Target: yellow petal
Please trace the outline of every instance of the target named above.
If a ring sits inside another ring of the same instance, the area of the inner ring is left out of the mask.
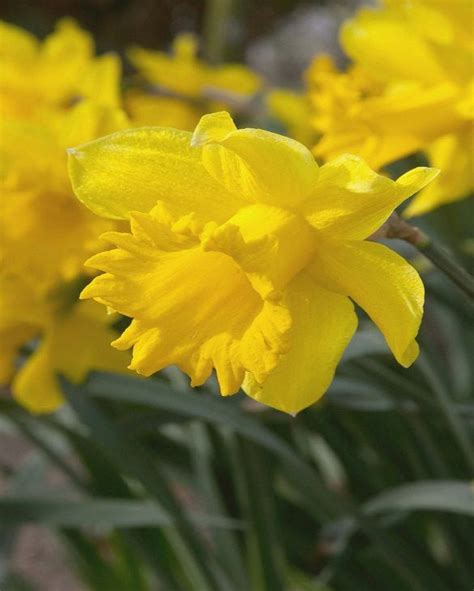
[[[29,121],[11,121],[3,120],[0,124],[0,181],[2,185],[2,192],[9,190],[15,190],[35,189],[47,185],[51,192],[64,189],[66,180],[64,170],[58,164],[63,157],[57,144],[52,130],[45,127]],[[27,145],[29,150],[24,150]]]
[[[230,63],[215,68],[210,71],[205,86],[210,87],[211,91],[215,89],[222,93],[222,97],[225,99],[226,95],[237,100],[244,97],[249,98],[261,88],[262,84],[260,77],[253,72],[247,67],[243,65]]]
[[[266,99],[267,106],[270,113],[284,124],[289,136],[307,146],[313,146],[315,138],[315,132],[312,127],[310,121],[311,115],[309,98],[304,94],[284,89],[275,89],[267,94]]]
[[[374,170],[378,170],[384,166],[394,161],[416,152],[421,148],[424,142],[422,138],[415,136],[412,132],[400,130],[387,132],[373,128],[365,122],[352,118],[345,120],[341,118],[336,126],[325,133],[314,147],[313,152],[317,158],[329,161],[345,154],[352,154],[361,158],[369,164]],[[378,122],[374,117],[371,122],[375,128]],[[361,104],[363,110],[366,104]]]
[[[19,322],[16,322],[9,325],[0,327],[0,384],[5,385],[9,383],[15,372],[15,364],[21,347],[33,338],[37,332],[33,326]]]
[[[81,82],[81,86],[78,93],[84,98],[92,99],[95,103],[110,107],[120,107],[121,101],[120,91],[121,75],[121,64],[118,56],[114,54],[107,54],[95,59],[89,68]]]
[[[327,114],[322,137],[313,150],[316,156],[328,160],[344,153],[356,154],[364,159],[375,169],[420,150],[426,143],[460,125],[460,115],[455,108],[459,97],[459,89],[447,82],[427,87],[416,83],[400,83],[382,88],[376,86],[366,91],[357,90],[357,77],[352,82],[348,82],[347,97],[336,109],[319,105],[319,109]],[[329,96],[333,102],[341,101],[339,85],[334,87],[332,93],[324,86],[320,94]],[[339,74],[342,79],[343,75],[350,80],[349,75]]]
[[[363,65],[372,75],[381,80],[412,80],[433,83],[443,79],[443,72],[431,50],[429,45],[410,23],[396,11],[362,9],[355,18],[345,23],[341,30],[341,42],[346,52],[354,61]]]
[[[125,107],[130,116],[133,126],[139,127],[144,126],[153,126],[170,127],[178,129],[192,131],[200,120],[201,113],[198,107],[189,102],[171,97],[152,95],[147,94],[138,90],[131,90],[125,94]]]
[[[189,97],[199,97],[208,75],[208,69],[204,62],[196,58],[197,40],[193,35],[184,34],[177,37],[173,45],[174,55],[169,55],[163,52],[152,51],[136,47],[131,48],[127,53],[130,60],[145,78],[151,82],[168,89],[182,96]]]
[[[445,19],[436,29],[435,34],[451,40],[454,38],[455,42],[461,42],[465,44],[469,47],[472,47],[472,26],[473,8],[471,0],[452,0],[450,3],[445,0],[430,0],[429,4],[438,11],[438,15],[441,14]],[[427,33],[433,34],[433,27],[432,23],[427,23],[432,26]],[[448,31],[453,37],[447,37]],[[426,23],[424,23],[425,28],[428,28]],[[448,20],[448,27],[446,22]]]
[[[400,256],[385,246],[377,243],[364,241],[328,241],[321,250],[312,268],[313,276],[324,285],[350,297],[365,310],[384,335],[389,346],[398,362],[405,367],[411,366],[418,354],[418,347],[415,340],[422,318],[424,298],[424,286],[416,270]]]
[[[80,302],[67,316],[55,318],[50,324],[37,350],[33,352],[19,372],[12,385],[13,392],[18,402],[33,412],[38,413],[53,412],[65,402],[56,375],[61,374],[74,383],[82,383],[92,370],[110,371],[125,373],[130,357],[125,353],[112,349],[110,343],[117,335],[91,308],[100,308],[97,304],[90,302]],[[102,315],[106,317],[106,312],[102,309]]]
[[[311,153],[306,147],[292,139],[260,129],[250,129],[232,130],[230,115],[215,113],[203,117],[197,129],[195,140],[200,143],[207,141],[203,148],[202,157],[204,165],[211,175],[230,191],[249,200],[260,201],[279,206],[297,204],[307,197],[315,185],[318,177],[318,167]],[[199,135],[199,129],[206,129],[206,135]]]
[[[112,228],[112,223],[91,213],[69,194],[58,194],[42,190],[36,194],[3,192],[4,203],[2,209],[3,216],[0,220],[0,254],[9,266],[14,267],[19,273],[35,282],[44,291],[62,279],[69,280],[76,277],[83,272],[84,261],[91,255],[102,247],[99,238],[100,234]]]
[[[53,34],[49,35],[41,46],[36,74],[38,83],[44,96],[48,97],[50,101],[58,103],[62,106],[73,98],[77,97],[81,82],[88,66],[93,58],[94,43],[91,35],[80,28],[74,20],[69,18],[64,18],[59,21]]]
[[[37,40],[33,35],[19,27],[0,20],[0,59],[26,63],[34,59],[39,45]]]
[[[106,217],[126,219],[130,211],[149,211],[160,200],[179,216],[193,212],[203,221],[216,220],[223,221],[232,215],[243,201],[226,190],[207,173],[201,162],[201,149],[190,147],[191,133],[163,128],[142,128],[119,132],[70,150],[69,169],[74,191],[81,201],[97,214]]]
[[[181,33],[173,40],[172,45],[173,54],[177,57],[183,59],[191,60],[195,58],[198,52],[199,47],[199,43],[198,39],[195,34],[189,33]]]
[[[166,251],[160,249],[143,221],[147,216],[149,225],[154,224],[152,216],[141,215],[132,226],[135,235],[115,235],[111,237],[121,248],[94,256],[89,263],[107,273],[96,278],[82,293],[81,298],[93,298],[136,320],[114,345],[121,349],[134,346],[132,368],[144,375],[149,375],[170,364],[176,364],[191,376],[193,385],[203,384],[215,367],[222,394],[232,394],[239,389],[246,370],[262,380],[275,365],[285,346],[285,334],[290,324],[289,311],[276,303],[264,302],[251,285],[246,275],[230,256],[220,252],[206,251],[185,241],[179,251],[180,238]]]
[[[201,146],[208,143],[217,142],[227,137],[229,133],[236,131],[238,130],[228,112],[224,111],[202,116],[194,131],[191,142],[192,146]]]
[[[320,170],[319,181],[313,194],[303,205],[302,209],[311,225],[329,236],[346,239],[363,239],[371,235],[383,224],[398,205],[432,181],[440,171],[436,169],[421,167],[413,169],[400,177],[395,181],[374,172],[358,156],[344,155],[324,165]]]
[[[76,383],[82,382],[92,370],[108,371],[121,373],[125,373],[130,360],[129,355],[113,349],[110,344],[117,336],[116,332],[110,327],[110,320],[105,309],[94,302],[79,302],[68,317],[60,319],[54,327],[53,340],[54,365],[57,372],[64,374],[67,378]]]
[[[263,204],[254,204],[243,208],[225,224],[214,231],[206,245],[206,249],[216,249],[230,255],[242,268],[247,274],[254,288],[263,298],[274,297],[310,262],[317,247],[316,233],[302,216],[285,209]]]
[[[441,137],[428,147],[427,153],[431,163],[441,169],[439,177],[416,197],[404,211],[404,215],[408,217],[420,215],[428,212],[439,206],[468,197],[474,189],[474,136],[472,128],[468,127],[464,132]]]
[[[262,403],[292,414],[296,413],[312,404],[323,395],[331,383],[337,365],[357,326],[357,318],[352,304],[348,298],[320,287],[306,272],[302,272],[290,284],[285,295],[285,302],[289,309],[292,317],[292,326],[289,334],[290,348],[264,382],[260,385],[252,376],[247,375],[243,388],[247,394]]]
[[[86,142],[92,139],[113,133],[113,132],[130,127],[126,113],[121,109],[116,107],[104,105],[91,100],[84,100],[79,103],[67,111],[54,122],[57,127],[58,142],[63,152],[71,146]],[[64,162],[64,169],[67,167]]]
[[[15,399],[23,406],[32,412],[37,413],[46,413],[53,412],[64,403],[64,399],[58,381],[55,375],[53,363],[53,351],[50,340],[46,339],[28,359],[18,373],[12,384],[12,389]]]
[[[83,30],[74,19],[66,17],[59,20],[56,25],[55,31],[47,37],[41,49],[42,57],[46,61],[50,61],[54,63],[64,62],[68,58],[80,56],[88,58],[92,56],[94,44],[91,34]]]

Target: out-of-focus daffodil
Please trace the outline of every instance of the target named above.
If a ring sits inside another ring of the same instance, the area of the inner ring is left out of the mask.
[[[45,295],[36,280],[18,272],[18,267],[15,271],[2,271],[0,287],[0,350],[1,356],[0,383],[10,383],[15,398],[24,406],[33,412],[52,412],[62,404],[63,398],[56,374],[62,374],[74,383],[81,383],[91,370],[113,371],[123,373],[129,363],[128,354],[111,349],[109,341],[117,336],[111,325],[115,319],[103,307],[91,302],[74,303],[74,291],[69,298],[60,297],[54,292]],[[20,348],[39,335],[42,339],[20,368],[15,367]]]
[[[131,61],[143,77],[163,95],[150,94],[134,91],[126,95],[126,105],[134,124],[152,124],[175,127],[179,129],[192,130],[202,115],[208,110],[217,110],[224,107],[230,110],[238,109],[247,102],[261,89],[262,83],[260,78],[246,66],[231,63],[213,67],[197,57],[198,47],[197,38],[191,34],[180,34],[173,42],[171,54],[136,47],[131,49],[128,54]]]
[[[95,216],[74,198],[67,172],[66,148],[81,140],[86,141],[128,126],[127,119],[121,110],[101,106],[85,100],[64,113],[56,113],[49,118],[47,123],[4,121],[0,127],[0,188],[2,193],[0,227],[0,261],[3,267],[12,265],[33,277],[37,277],[47,291],[58,280],[70,279],[83,272],[83,261],[98,248],[100,235],[111,223]]]
[[[119,88],[121,69],[118,57],[111,54],[98,57],[94,57],[94,45],[91,36],[80,28],[72,19],[67,18],[59,21],[55,31],[40,43],[33,35],[11,24],[0,22],[0,115],[4,118],[27,119],[36,119],[53,110],[64,109],[83,98],[92,98],[98,104],[117,107],[120,101]]]
[[[401,202],[429,183],[437,175],[434,169],[416,168],[394,181],[374,173],[360,158],[344,155],[319,169],[310,151],[297,141],[258,129],[237,129],[227,112],[203,117],[193,134],[165,128],[146,128],[120,132],[71,150],[70,172],[76,196],[97,214],[131,221],[131,233],[110,232],[103,237],[117,248],[93,256],[88,265],[102,271],[82,292],[82,298],[92,298],[134,320],[113,346],[121,350],[133,347],[132,369],[147,376],[170,364],[176,364],[191,377],[192,386],[203,384],[215,368],[222,395],[234,394],[241,386],[250,396],[275,408],[294,413],[316,401],[328,388],[339,360],[358,324],[351,299],[363,307],[382,331],[397,361],[407,367],[418,357],[416,338],[422,315],[424,289],[418,274],[405,260],[385,246],[366,240]]]
[[[107,344],[114,334],[109,321],[100,320],[103,310],[90,314],[90,306],[73,305],[78,293],[70,294],[69,306],[57,305],[55,294],[62,290],[65,282],[73,282],[84,273],[83,263],[87,257],[103,248],[98,236],[105,230],[115,229],[114,222],[97,217],[74,198],[67,172],[66,148],[80,141],[86,141],[128,126],[127,118],[121,110],[84,100],[66,111],[43,112],[41,121],[2,120],[0,131],[0,183],[1,195],[0,236],[0,301],[2,310],[0,314],[0,337],[2,348],[1,382],[12,381],[12,391],[19,401],[33,411],[52,411],[62,400],[55,375],[59,371],[75,382],[81,380],[90,369],[125,369],[127,359],[122,355],[111,355]],[[40,337],[39,344],[18,372],[13,372],[17,352],[34,337]]]
[[[344,48],[356,65],[346,73],[334,73],[325,85],[318,84],[316,75],[312,91],[318,123],[326,116],[324,135],[315,148],[315,154],[328,159],[348,151],[362,155],[375,169],[420,150],[425,151],[431,163],[442,171],[438,179],[417,197],[406,210],[406,215],[418,215],[441,205],[467,196],[474,187],[473,83],[474,43],[472,31],[463,19],[472,22],[472,3],[468,0],[447,3],[433,0],[395,1],[388,0],[379,9],[364,9],[342,27],[341,40]],[[360,86],[360,76],[371,82],[365,88]],[[345,108],[333,110],[329,107],[346,102]]]

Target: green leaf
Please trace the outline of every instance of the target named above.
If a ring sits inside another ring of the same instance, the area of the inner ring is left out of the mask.
[[[173,522],[168,514],[152,502],[148,501],[114,499],[66,500],[62,498],[27,498],[3,496],[0,500],[0,521],[5,524],[9,523],[16,524],[26,522],[41,522],[52,526],[69,527],[128,528],[162,526],[170,526]],[[242,522],[225,517],[192,513],[189,518],[196,523],[203,526],[230,529],[243,529]]]
[[[249,525],[245,534],[248,566],[249,574],[252,582],[251,588],[260,591],[284,591],[285,587],[284,573],[285,563],[281,533],[278,529],[277,519],[272,494],[273,485],[269,463],[265,461],[265,452],[253,444],[228,432],[223,434],[233,467],[232,471],[239,503]]]
[[[327,520],[343,512],[333,494],[326,490],[316,471],[308,464],[282,439],[278,437],[259,421],[247,415],[238,407],[230,403],[229,400],[207,395],[203,392],[176,392],[159,380],[144,380],[132,377],[101,373],[94,373],[87,384],[87,390],[93,397],[138,405],[143,405],[195,419],[201,419],[212,424],[226,427],[267,449],[275,455],[284,463],[287,476],[302,498],[307,501],[307,509],[318,519]]]
[[[85,389],[71,384],[61,377],[62,390],[77,414],[88,428],[96,444],[100,445],[113,465],[130,477],[138,481],[161,508],[169,516],[171,525],[164,527],[163,532],[172,551],[182,566],[183,583],[190,589],[197,584],[205,591],[218,590],[220,573],[214,562],[204,548],[202,535],[190,521],[181,504],[177,499],[159,463],[147,447],[137,441],[124,438],[117,427],[87,394]]]
[[[383,493],[371,499],[364,504],[363,512],[370,515],[393,511],[406,511],[425,510],[444,511],[474,517],[474,482],[449,480],[439,480],[437,481],[422,481],[401,486]]]
[[[188,428],[190,437],[189,441],[198,493],[206,511],[216,511],[223,515],[226,510],[225,503],[215,477],[213,468],[214,452],[209,434],[209,428],[200,422],[194,420]],[[249,583],[244,567],[236,532],[229,529],[220,528],[209,532],[216,549],[216,555],[220,563],[226,571],[238,590],[249,588]]]

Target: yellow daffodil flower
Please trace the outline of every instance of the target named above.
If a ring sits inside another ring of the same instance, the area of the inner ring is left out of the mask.
[[[356,328],[357,319],[351,299],[363,307],[382,331],[394,355],[403,366],[408,366],[418,357],[416,338],[422,315],[424,291],[419,275],[406,261],[385,246],[366,240],[402,201],[429,183],[437,174],[433,169],[416,168],[394,181],[374,173],[360,158],[344,155],[319,169],[309,149],[291,139],[258,129],[237,129],[227,112],[204,116],[193,133],[163,128],[146,128],[123,131],[70,150],[70,174],[77,197],[98,215],[131,221],[131,233],[110,232],[102,236],[116,248],[93,256],[87,264],[104,272],[87,286],[80,297],[93,299],[133,319],[129,328],[112,344],[121,351],[133,347],[132,369],[146,376],[174,363],[190,376],[193,387],[204,383],[214,367],[223,396],[235,393],[241,386],[252,398],[292,414],[315,402],[329,387],[337,364]]]
[[[2,361],[0,368],[0,383],[12,382],[12,391],[20,402],[35,412],[51,411],[61,403],[62,399],[55,375],[58,371],[74,381],[81,381],[90,369],[124,370],[127,359],[122,355],[111,355],[108,344],[114,333],[110,325],[111,319],[102,319],[103,309],[73,305],[78,294],[71,294],[65,310],[63,303],[57,304],[55,295],[62,290],[65,281],[73,282],[85,272],[83,264],[87,257],[103,248],[98,238],[102,232],[116,228],[116,223],[95,216],[74,198],[67,172],[66,148],[80,141],[85,141],[129,126],[123,111],[84,100],[67,111],[43,114],[42,121],[2,121],[0,127],[0,234],[2,238],[0,242],[0,334]],[[38,336],[41,341],[19,371],[14,371],[14,362],[21,348]]]
[[[130,60],[144,78],[155,87],[163,95],[149,94],[135,90],[128,93],[125,98],[127,109],[134,125],[156,125],[187,130],[193,130],[201,116],[208,110],[217,110],[224,108],[231,110],[239,109],[261,89],[262,83],[259,77],[247,67],[233,63],[216,66],[212,66],[197,57],[198,47],[197,38],[191,34],[180,34],[173,42],[171,54],[134,47],[128,53]]]
[[[2,121],[0,125],[0,174],[1,204],[0,233],[2,237],[0,245],[0,263],[4,266],[13,266],[36,278],[46,291],[58,280],[70,279],[83,272],[83,261],[99,248],[99,235],[110,227],[110,222],[95,216],[74,198],[67,172],[66,148],[70,146],[127,127],[127,119],[122,111],[83,101],[66,112],[57,114],[42,124],[32,122]]]
[[[26,119],[35,119],[50,111],[69,107],[80,98],[92,98],[96,103],[114,107],[119,106],[119,85],[121,70],[119,59],[114,55],[94,56],[94,44],[91,36],[80,28],[72,19],[65,18],[58,22],[56,30],[41,43],[33,35],[13,25],[0,21],[0,115],[5,118]]]
[[[431,0],[388,1],[379,9],[363,9],[341,29],[341,43],[356,65],[346,73],[332,72],[322,82],[314,73],[311,93],[316,114],[314,119],[318,128],[323,120],[323,136],[315,148],[316,155],[328,159],[347,151],[363,156],[375,169],[420,150],[424,150],[432,164],[442,170],[439,178],[416,198],[406,210],[406,215],[419,215],[445,203],[466,197],[474,187],[473,82],[473,36],[464,19],[470,22],[468,0],[449,3]],[[365,86],[360,84],[362,78],[369,82]]]
[[[0,384],[11,383],[11,389],[17,401],[34,413],[53,412],[64,402],[56,374],[61,374],[76,384],[82,382],[92,370],[124,372],[129,362],[128,354],[110,348],[110,342],[116,335],[111,325],[116,318],[107,314],[104,308],[92,302],[75,303],[71,294],[72,303],[50,292],[46,298],[36,280],[17,271],[3,271],[0,284]],[[40,335],[41,341],[20,367],[16,369],[16,362],[20,348]]]

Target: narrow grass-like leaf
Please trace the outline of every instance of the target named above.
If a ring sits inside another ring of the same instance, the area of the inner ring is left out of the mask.
[[[278,530],[271,491],[272,487],[268,466],[264,461],[264,451],[253,444],[238,437],[231,433],[226,433],[224,437],[231,457],[234,478],[241,509],[248,523],[248,529],[246,535],[246,547],[249,573],[251,578],[251,589],[258,591],[285,591],[283,550],[280,534]]]
[[[267,449],[277,456],[285,464],[289,477],[304,498],[311,498],[312,507],[308,507],[318,519],[327,519],[343,512],[333,495],[328,493],[316,472],[296,454],[289,445],[252,417],[246,415],[242,410],[225,400],[202,393],[178,393],[156,380],[143,381],[136,378],[101,373],[92,376],[86,390],[93,396],[102,399],[119,401],[148,406],[161,409],[194,419],[199,418],[212,424],[225,426]]]
[[[135,500],[107,499],[66,500],[52,497],[43,498],[15,497],[3,496],[0,500],[0,520],[4,523],[40,522],[50,525],[63,527],[122,528],[150,527],[157,526],[172,525],[172,520],[167,512],[161,509],[151,502]],[[208,527],[230,529],[242,529],[242,523],[225,517],[190,513],[190,519],[200,525],[204,525]]]
[[[371,499],[364,504],[363,511],[368,514],[376,514],[389,511],[410,511],[421,510],[444,511],[474,517],[474,482],[465,481],[438,480],[440,481],[433,481],[418,482],[401,486],[383,493]]]
[[[145,448],[138,443],[122,438],[118,430],[89,398],[86,391],[61,379],[63,391],[77,413],[88,427],[95,439],[102,447],[112,462],[125,473],[138,480],[153,498],[160,508],[168,514],[172,525],[163,527],[163,532],[182,565],[183,582],[187,580],[191,589],[197,585],[205,591],[219,590],[217,574],[213,571],[212,561],[205,550],[203,542],[195,528],[188,520],[165,478]]]

